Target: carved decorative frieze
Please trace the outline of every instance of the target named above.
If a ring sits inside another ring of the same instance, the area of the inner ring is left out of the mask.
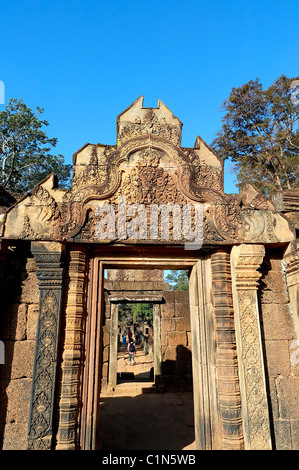
[[[159,118],[153,109],[149,108],[145,113],[144,117],[137,116],[133,122],[127,122],[122,126],[118,136],[118,141],[122,143],[133,138],[150,134],[163,138],[170,141],[175,145],[180,145],[181,139],[181,130],[180,126],[169,124],[164,117]]]
[[[241,211],[241,216],[243,220],[243,233],[244,241],[259,243],[269,242],[272,243],[276,243],[280,240],[275,233],[275,226],[277,225],[277,221],[273,218],[271,210],[254,210],[246,208]]]
[[[108,181],[109,174],[108,170],[109,164],[113,151],[107,147],[104,151],[99,157],[97,151],[97,146],[93,144],[92,148],[90,158],[88,163],[84,165],[74,165],[74,172],[72,182],[72,186],[73,190],[81,187],[88,186],[99,186],[103,187]]]
[[[191,189],[184,175],[190,175],[193,171],[188,157],[183,152],[175,151],[171,145],[161,141],[156,137],[148,142],[148,137],[134,140],[126,143],[113,154],[114,176],[114,184],[110,182],[102,187],[98,186],[86,186],[78,187],[77,182],[75,190],[71,190],[64,196],[63,215],[60,236],[64,239],[74,238],[79,240],[99,241],[94,238],[95,228],[98,220],[94,211],[88,208],[88,201],[104,200],[111,204],[117,204],[119,197],[126,197],[126,204],[143,204],[147,207],[151,204],[184,204],[211,203],[204,215],[204,239],[208,241],[220,242],[239,239],[242,233],[242,224],[238,202],[238,198],[234,196],[226,196],[222,191],[218,191],[213,187],[206,187],[194,184]],[[87,233],[88,226],[92,233]]]
[[[191,160],[187,168],[185,166],[182,178],[183,184],[187,184],[190,189],[190,192],[196,194],[199,188],[209,188],[215,191],[223,192],[222,174],[214,168],[202,162],[197,162],[193,165]]]
[[[244,426],[245,448],[249,450],[264,450],[271,449],[271,439],[269,421],[269,412],[266,389],[260,326],[257,296],[258,282],[261,276],[259,269],[264,258],[265,250],[264,245],[254,245],[250,244],[232,248],[231,258],[234,280],[234,304],[235,310],[239,366],[241,382],[241,391]]]
[[[39,302],[39,316],[36,340],[36,349],[32,385],[31,407],[30,411],[28,433],[28,449],[41,450],[51,450],[53,443],[53,428],[52,424],[53,418],[55,383],[57,370],[58,350],[58,334],[60,323],[60,314],[63,268],[62,264],[63,248],[60,244],[52,242],[32,242],[32,252],[38,267],[37,275],[39,282],[40,297]]]
[[[119,191],[114,196],[111,200],[113,202],[120,195],[125,196],[128,204],[138,204],[187,203],[186,198],[180,194],[173,178],[169,172],[159,164],[163,155],[161,151],[155,150],[151,148],[147,148],[141,152],[133,167],[128,174],[124,176],[123,181]]]

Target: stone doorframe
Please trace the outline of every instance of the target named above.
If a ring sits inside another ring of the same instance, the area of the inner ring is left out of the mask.
[[[121,254],[110,247],[111,256],[107,256],[107,248],[88,255],[85,247],[70,246],[68,267],[66,274],[67,288],[61,300],[63,272],[62,250],[57,243],[45,242],[33,247],[39,270],[37,274],[40,281],[40,308],[32,392],[32,402],[29,420],[29,448],[84,449],[97,449],[98,409],[99,405],[101,370],[101,343],[103,312],[103,269],[122,268],[189,269],[191,273],[189,286],[190,302],[195,432],[197,449],[244,449],[270,448],[268,404],[265,385],[256,292],[259,276],[258,269],[263,258],[263,247],[259,245],[241,245],[231,251],[229,247],[205,250],[206,254],[182,251],[174,257],[174,251],[164,248],[159,257],[156,249],[152,252],[145,250],[140,255],[140,248],[130,256],[126,256],[127,248]],[[55,386],[57,374],[60,303],[65,304],[62,317],[64,327],[59,386]],[[246,322],[250,322],[254,332],[254,344],[246,342]],[[254,394],[252,370],[259,380],[259,397]],[[54,413],[59,415],[56,434],[52,425]],[[255,402],[258,397],[258,413],[255,413]],[[254,368],[249,360],[249,351],[254,362]],[[48,367],[46,359],[51,361],[51,368]],[[54,403],[55,388],[58,396]]]
[[[138,303],[145,302],[153,303],[153,328],[154,350],[154,380],[157,391],[162,385],[161,379],[162,375],[162,360],[161,337],[161,309],[160,305],[163,300],[162,295],[157,295],[155,299],[151,296],[144,295],[142,300],[139,294],[134,300],[134,296],[130,296],[130,302]],[[109,359],[108,390],[113,390],[117,384],[117,365],[118,343],[118,304],[122,301],[127,301],[127,299],[121,297],[117,298],[109,297],[110,319],[111,319],[110,330],[109,353]]]
[[[120,257],[116,255],[110,257],[97,255],[92,260],[90,284],[97,297],[90,301],[92,313],[90,323],[97,332],[93,336],[91,355],[85,350],[87,363],[94,365],[89,366],[89,373],[82,377],[83,388],[90,391],[82,394],[82,406],[80,431],[80,448],[89,450],[97,449],[99,418],[99,404],[101,369],[99,348],[104,310],[103,295],[103,277],[104,269],[120,268],[135,269],[189,269],[191,274],[189,287],[191,327],[194,409],[194,422],[196,446],[197,450],[222,449],[244,449],[244,444],[236,343],[235,339],[230,268],[230,251],[224,248],[199,257],[185,254],[179,257],[142,257],[138,256]],[[117,308],[111,314],[116,315]],[[102,285],[100,290],[95,286]],[[118,336],[114,335],[115,342]]]

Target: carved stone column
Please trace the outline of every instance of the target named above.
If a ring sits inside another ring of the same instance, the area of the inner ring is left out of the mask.
[[[36,339],[36,344],[34,368],[33,373],[31,402],[29,418],[28,435],[28,448],[36,450],[48,450],[52,449],[53,429],[52,423],[53,417],[55,382],[57,370],[58,350],[58,338],[60,322],[61,299],[63,270],[62,263],[63,245],[53,242],[32,242],[31,249],[37,264],[38,270],[36,274],[39,282],[40,297],[39,300],[39,315]]]
[[[290,245],[286,251],[284,257],[284,261],[286,265],[286,277],[289,296],[291,307],[293,313],[294,323],[297,338],[299,338],[299,247],[295,243]]]
[[[215,318],[216,340],[216,355],[218,375],[219,399],[219,405],[222,425],[223,443],[224,450],[239,450],[244,448],[244,441],[242,425],[240,392],[234,321],[234,313],[232,299],[231,275],[229,254],[223,250],[219,250],[211,255],[212,271],[212,278]]]
[[[86,252],[85,248],[75,248],[70,250],[69,266],[68,271],[68,289],[66,295],[65,324],[65,335],[62,358],[62,367],[61,392],[59,406],[59,420],[57,450],[74,450],[77,446],[77,425],[79,397],[79,391],[80,369],[82,349],[82,324],[84,309],[84,296],[86,269]]]
[[[257,292],[258,282],[261,276],[259,269],[264,257],[265,249],[263,245],[248,244],[233,247],[231,254],[235,319],[237,341],[238,359],[240,375],[242,407],[242,412],[244,427],[245,450],[265,450],[272,449],[269,420],[269,414],[262,347]]]

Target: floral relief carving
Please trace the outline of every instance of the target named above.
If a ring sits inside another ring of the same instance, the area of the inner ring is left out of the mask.
[[[56,370],[58,338],[58,331],[60,312],[60,302],[63,270],[61,258],[62,254],[61,251],[48,251],[39,246],[32,249],[38,266],[37,276],[39,280],[40,297],[38,329],[37,333],[35,361],[32,384],[32,401],[29,419],[28,442],[28,449],[44,450],[46,449],[50,450],[52,445],[52,428],[55,378],[56,376]]]
[[[244,366],[247,401],[247,411],[250,433],[250,444],[251,448],[256,450],[269,449],[269,420],[267,403],[265,403],[265,397],[263,368],[261,365],[261,357],[259,333],[256,316],[257,314],[255,307],[256,301],[256,294],[255,290],[247,290],[239,292],[239,304],[242,346],[242,358]]]
[[[243,405],[246,410],[247,430],[246,434],[249,448],[252,450],[267,449],[271,449],[271,440],[269,426],[269,415],[267,399],[267,394],[264,381],[264,375],[263,354],[261,348],[261,344],[258,306],[257,299],[257,290],[258,284],[261,274],[258,270],[264,258],[265,250],[264,245],[255,245],[249,244],[234,248],[236,254],[232,255],[235,268],[235,279],[237,292],[238,310],[237,320],[239,324],[240,337],[238,343],[241,344],[240,354],[241,368],[244,379],[245,394],[243,397]]]
[[[180,145],[181,137],[181,131],[180,127],[173,125],[169,124],[164,118],[158,118],[153,109],[148,109],[148,110],[142,120],[138,115],[133,123],[127,123],[122,127],[118,137],[120,142],[123,143],[126,141],[139,136],[143,136],[149,134],[155,135],[170,141],[175,145]]]
[[[181,196],[177,188],[174,180],[167,170],[160,166],[161,152],[150,148],[143,151],[132,170],[128,174],[124,176],[124,180],[117,195],[127,196],[127,203],[132,204],[136,203],[143,204],[149,204],[154,203],[158,204],[163,203],[186,203],[187,199]]]

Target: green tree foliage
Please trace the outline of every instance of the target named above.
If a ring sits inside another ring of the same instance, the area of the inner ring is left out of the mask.
[[[222,120],[222,126],[211,146],[219,156],[225,159],[229,158],[234,162],[237,173],[238,182],[250,181],[266,194],[271,194],[278,190],[298,187],[299,157],[299,132],[298,125],[299,119],[298,78],[288,78],[282,74],[268,89],[264,90],[259,79],[253,80],[237,88],[233,88],[229,97],[223,104],[223,109],[226,113]]]
[[[148,317],[151,322],[153,319],[153,307],[152,303],[139,303],[135,304],[131,303],[130,304],[126,303],[121,303],[123,304],[119,304],[119,321],[123,322],[132,321],[133,325],[135,323],[138,315],[142,316],[142,320],[144,320]]]
[[[38,107],[34,111],[24,104],[22,100],[18,99],[11,99],[5,110],[0,112],[0,185],[5,188],[16,192],[23,193],[27,192],[53,172],[57,175],[61,185],[67,185],[70,175],[71,165],[64,164],[64,159],[62,155],[55,156],[50,153],[51,149],[57,145],[57,138],[48,138],[43,128],[49,124],[46,120],[39,119],[44,110]]]
[[[137,316],[140,315],[144,321],[147,317],[152,323],[153,317],[153,304],[149,303],[139,303],[134,305],[132,309],[133,321],[135,324]]]
[[[170,290],[188,290],[189,288],[188,271],[184,270],[175,270],[168,274],[167,275],[165,279],[170,285]]]
[[[122,303],[118,305],[118,318],[120,322],[124,322],[128,319],[131,319],[132,317],[131,310],[132,308],[130,304]]]

